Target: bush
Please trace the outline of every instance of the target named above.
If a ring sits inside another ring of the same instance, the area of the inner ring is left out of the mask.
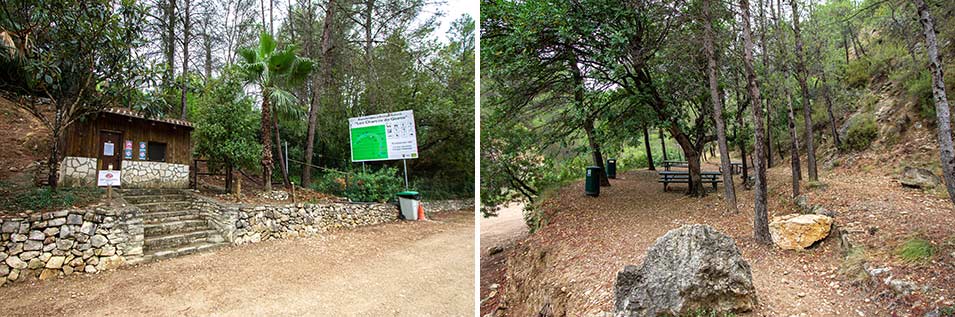
[[[897,250],[897,255],[906,262],[911,263],[919,263],[928,261],[934,254],[934,246],[927,240],[920,238],[912,238],[905,241]]]
[[[847,133],[846,139],[843,144],[843,149],[853,151],[861,151],[866,149],[878,136],[878,128],[876,124],[874,116],[870,114],[862,114],[862,115],[852,118]]]
[[[403,180],[397,176],[397,169],[392,167],[386,167],[375,171],[364,173],[347,174],[341,173],[325,173],[317,182],[313,183],[312,188],[318,191],[346,197],[355,202],[386,202],[395,199],[397,193],[401,191],[403,187]]]
[[[850,88],[861,88],[866,86],[870,79],[869,68],[871,64],[867,59],[857,59],[850,62],[846,68],[846,82]]]

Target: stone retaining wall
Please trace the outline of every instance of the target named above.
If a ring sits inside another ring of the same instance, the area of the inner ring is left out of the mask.
[[[438,212],[455,211],[463,209],[474,209],[474,201],[473,197],[468,199],[450,200],[426,201],[423,202],[423,206],[426,212]]]
[[[75,209],[35,214],[27,217],[0,219],[0,285],[10,281],[22,281],[37,278],[43,280],[58,276],[84,272],[89,273],[116,268],[128,262],[140,262],[143,254],[143,222],[138,207],[128,207],[112,209],[104,207],[96,207],[91,209]]]
[[[335,229],[345,229],[396,221],[398,217],[398,208],[391,204],[339,203],[315,204],[298,204],[255,206],[223,204],[204,197],[197,199],[194,208],[201,211],[213,226],[217,228],[226,240],[237,245],[271,239],[309,236]]]

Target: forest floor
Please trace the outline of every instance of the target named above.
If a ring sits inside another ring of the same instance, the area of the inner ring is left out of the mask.
[[[844,272],[848,265],[837,239],[831,237],[804,251],[788,251],[757,243],[753,237],[753,191],[737,188],[740,214],[725,212],[721,201],[722,189],[701,199],[684,196],[680,185],[664,193],[654,171],[635,171],[622,174],[596,198],[584,197],[582,181],[561,189],[542,204],[547,225],[507,250],[506,277],[501,295],[505,303],[500,311],[509,316],[536,315],[543,310],[556,317],[564,314],[576,316],[600,315],[613,309],[613,286],[616,273],[626,265],[641,263],[646,251],[658,237],[684,224],[705,223],[732,237],[751,266],[759,304],[753,316],[841,316],[922,315],[933,308],[952,309],[955,300],[955,228],[946,220],[955,217],[955,210],[945,198],[933,193],[904,188],[891,176],[845,168],[820,173],[827,187],[808,190],[809,202],[837,212],[835,224],[850,231],[862,229],[866,234],[853,235],[866,250],[866,261],[870,267],[889,268],[895,278],[914,282],[917,287],[910,295],[898,295],[879,282],[861,280]],[[780,162],[770,171],[769,217],[798,212],[791,199],[791,178],[788,163]],[[907,264],[897,259],[894,251],[902,241],[914,235],[927,238],[937,247],[932,261],[920,264]],[[703,169],[716,170],[717,166],[709,162]]]
[[[401,316],[472,316],[474,309],[474,223],[473,208],[437,214],[433,221],[401,222],[337,232],[309,238],[266,241],[88,275],[74,275],[58,280],[18,284],[0,288],[0,309],[5,316],[28,315],[158,316],[248,315]]]

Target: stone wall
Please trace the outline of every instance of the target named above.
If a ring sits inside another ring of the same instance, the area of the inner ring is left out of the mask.
[[[426,212],[440,212],[455,211],[463,209],[474,209],[474,201],[473,197],[468,199],[450,200],[424,201],[422,204]]]
[[[189,184],[189,166],[187,165],[158,162],[145,161],[123,160],[121,178],[122,186],[126,188],[187,188]]]
[[[37,278],[42,280],[58,276],[80,273],[94,273],[101,270],[113,269],[129,262],[138,262],[142,260],[143,250],[143,221],[138,208],[130,207],[111,209],[104,207],[95,207],[90,209],[77,209],[40,213],[25,217],[0,219],[0,278],[0,285],[10,281],[22,281]]]
[[[97,158],[77,157],[67,156],[62,160],[60,167],[59,184],[65,186],[74,186],[78,187],[91,186],[96,186],[97,172],[96,168]]]
[[[379,224],[398,220],[398,208],[391,204],[341,203],[270,205],[263,206],[231,205],[219,203],[207,198],[197,198],[194,208],[201,211],[204,216],[230,242],[237,245],[271,239],[309,236],[335,229],[344,229]]]

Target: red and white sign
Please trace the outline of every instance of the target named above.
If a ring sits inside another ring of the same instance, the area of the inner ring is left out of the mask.
[[[98,172],[98,177],[97,186],[120,186],[120,171],[102,170]]]

